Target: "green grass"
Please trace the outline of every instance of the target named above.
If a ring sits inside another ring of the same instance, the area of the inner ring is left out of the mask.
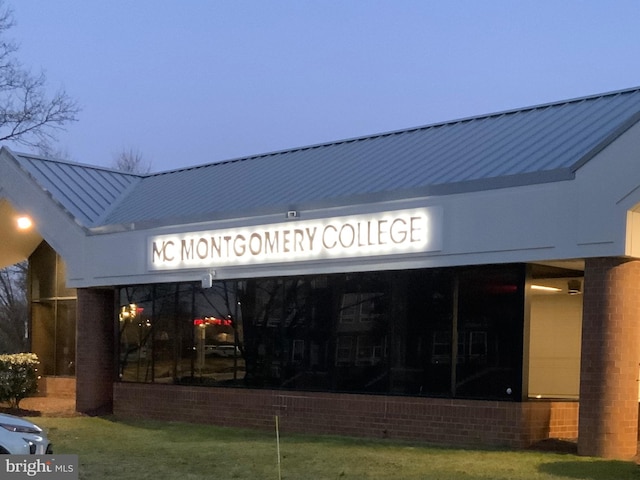
[[[266,479],[278,479],[278,460],[275,432],[261,432],[177,423],[90,417],[56,418],[40,417],[33,420],[47,430],[58,454],[79,454],[80,479],[92,480],[107,479],[127,480]],[[286,480],[359,479],[505,480],[510,479],[531,479],[640,480],[640,467],[630,462],[611,461],[567,454],[533,451],[516,451],[444,448],[388,441],[294,435],[280,431],[281,478]]]

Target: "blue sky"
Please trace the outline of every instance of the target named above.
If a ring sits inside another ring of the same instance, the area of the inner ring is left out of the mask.
[[[63,86],[82,108],[78,121],[60,135],[59,150],[72,161],[109,166],[118,152],[135,149],[159,171],[406,128],[616,90],[640,86],[640,2],[636,0],[440,0],[90,0],[4,0],[13,10],[17,24],[8,34],[20,44],[19,58],[27,67],[46,73],[51,92]]]

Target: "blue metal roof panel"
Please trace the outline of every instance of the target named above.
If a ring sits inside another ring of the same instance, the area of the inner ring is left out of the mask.
[[[140,181],[140,176],[125,173],[104,168],[53,160],[37,156],[15,153],[14,157],[23,169],[68,212],[82,225],[88,227],[95,226],[106,212],[113,207],[128,189],[134,184]]]
[[[249,157],[147,176],[105,219],[107,224],[159,220],[163,218],[227,218],[235,212],[265,210],[347,199],[353,197],[417,191],[447,193],[447,186],[456,186],[450,191],[457,191],[466,184],[476,189],[496,179],[509,179],[495,184],[504,186],[512,182],[548,181],[552,172],[560,172],[562,180],[596,149],[636,121],[640,111],[640,88],[600,95],[360,138]]]
[[[568,179],[582,165],[640,118],[640,88],[637,88],[392,132],[254,156],[145,176],[138,176],[102,168],[57,161],[26,155],[16,156],[23,168],[82,224],[89,228],[127,223],[150,224],[211,220],[234,216],[340,204],[485,189]]]

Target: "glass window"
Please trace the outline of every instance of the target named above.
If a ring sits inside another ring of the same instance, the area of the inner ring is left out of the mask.
[[[456,396],[490,398],[520,398],[522,378],[521,364],[522,352],[524,301],[524,287],[525,273],[524,266],[501,266],[499,267],[484,267],[460,271],[458,285],[458,305],[457,328],[458,347],[456,362],[454,393]]]
[[[75,351],[76,307],[76,300],[61,300],[57,302],[55,341],[55,375],[70,376],[75,375]]]
[[[190,352],[185,352],[185,345],[188,350],[192,345],[192,337],[190,329],[185,333],[183,326],[188,323],[191,318],[192,304],[192,284],[165,284],[155,286],[153,309],[153,315],[146,327],[150,329],[149,336],[149,344],[152,350],[153,378],[155,382],[169,383],[178,382],[185,376],[191,376],[190,359]]]
[[[397,334],[401,339],[398,346],[401,362],[393,369],[393,379],[394,391],[401,393],[440,396],[447,396],[451,394],[452,327],[454,307],[453,286],[453,270],[434,269],[409,272],[396,278],[396,298],[406,291],[406,328],[396,328]]]
[[[184,383],[204,385],[227,385],[272,388],[484,398],[518,398],[521,387],[524,265],[464,269],[429,269],[393,272],[378,272],[256,279],[237,281],[215,281],[210,289],[193,283],[124,287],[120,290],[120,373],[122,381]],[[510,387],[512,397],[505,394]]]
[[[153,381],[152,369],[151,338],[151,329],[153,314],[153,286],[133,286],[120,289],[120,300],[118,320],[119,330],[119,375],[121,380],[132,381],[149,382]]]
[[[293,279],[278,279],[252,280],[245,282],[241,295],[242,314],[246,359],[247,383],[251,385],[268,385],[276,387],[297,388],[321,388],[326,385],[328,370],[327,356],[333,317],[330,312],[331,307],[324,302],[327,296],[327,284],[324,278],[295,278]]]
[[[55,301],[52,300],[33,303],[31,307],[32,336],[31,341],[31,347],[33,352],[37,354],[40,361],[40,370],[43,375],[55,375],[55,368],[56,364],[55,357],[55,333],[56,329],[55,314]]]
[[[354,349],[355,338],[351,336],[346,335],[342,335],[337,337],[336,355],[336,365],[350,365],[355,363],[355,347]]]
[[[241,310],[236,288],[236,282],[224,281],[214,283],[212,288],[204,289],[195,286],[194,307],[194,312],[188,323],[192,332],[192,350],[195,355],[195,361],[193,373],[193,382],[201,384],[222,384],[231,385],[242,384],[245,376],[244,345]]]
[[[30,288],[32,300],[49,299],[57,296],[56,291],[56,286],[58,283],[56,279],[56,270],[57,266],[56,253],[49,245],[44,242],[42,242],[31,255],[29,260]]]
[[[389,361],[388,350],[389,320],[388,309],[389,305],[390,277],[384,273],[368,273],[333,276],[333,294],[337,299],[339,321],[336,326],[335,335],[337,345],[336,352],[336,360],[333,370],[333,385],[338,391],[377,392],[388,391],[389,382]]]
[[[66,376],[75,375],[75,340],[76,318],[76,289],[66,288],[66,268],[64,262],[46,242],[42,242],[29,258],[29,276],[31,308],[31,350],[38,355],[41,364],[39,369],[43,375],[51,375]]]
[[[531,269],[531,277],[528,288],[530,313],[529,318],[528,342],[529,348],[528,377],[528,397],[535,398],[577,399],[579,395],[582,320],[583,306],[582,288],[584,281],[583,270],[572,270],[546,266],[534,265]]]

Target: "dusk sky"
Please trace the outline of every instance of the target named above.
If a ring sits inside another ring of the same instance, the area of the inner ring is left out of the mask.
[[[26,67],[45,72],[51,93],[62,87],[82,106],[78,121],[61,134],[57,149],[74,162],[109,166],[121,150],[139,150],[155,172],[435,123],[460,118],[640,86],[640,1],[636,0],[482,0],[367,0],[4,0],[13,10],[17,24],[7,34],[20,44],[19,58]],[[25,151],[25,147],[9,144],[15,151]]]

